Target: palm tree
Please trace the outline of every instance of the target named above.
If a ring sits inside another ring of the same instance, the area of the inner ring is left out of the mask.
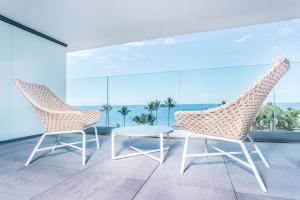
[[[141,122],[141,120],[140,116],[136,115],[137,116],[134,116],[132,120],[134,120],[132,121],[138,124],[142,123]]]
[[[153,124],[155,120],[155,119],[154,115],[149,113],[149,114],[142,113],[141,115],[136,115],[132,120],[138,124],[142,124],[142,125],[146,124],[153,125]]]
[[[112,109],[112,106],[108,104],[104,104],[100,110],[101,111],[105,112],[106,117],[105,124],[108,128],[109,126],[109,113]]]
[[[136,115],[133,119],[133,121],[137,123],[138,124],[143,124],[141,125],[147,124],[148,120],[148,116],[147,115],[149,114],[144,114],[144,113],[140,115]]]
[[[152,103],[154,104],[154,108],[156,121],[156,126],[157,124],[158,119],[157,116],[158,110],[161,106],[161,101],[157,100],[156,100]]]
[[[172,108],[176,107],[176,103],[172,97],[168,97],[164,102],[162,105],[162,107],[164,107],[168,109],[168,127],[170,124],[170,112],[171,108]]]
[[[155,105],[153,101],[149,103],[148,104],[145,108],[147,111],[148,109],[148,111],[151,115],[153,112],[154,110],[155,112]]]
[[[117,111],[123,116],[123,125],[125,126],[126,121],[126,117],[131,110],[129,110],[127,106],[122,106],[120,110]]]
[[[147,123],[150,125],[154,125],[154,121],[156,120],[155,116],[153,114],[149,113],[150,114],[146,114],[147,119]]]

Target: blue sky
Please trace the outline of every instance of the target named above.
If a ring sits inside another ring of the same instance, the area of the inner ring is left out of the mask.
[[[300,61],[300,19],[286,21],[213,31],[145,41],[140,41],[118,45],[68,53],[67,62],[67,74],[68,82],[67,101],[74,105],[98,105],[106,102],[106,79],[101,76],[112,76],[109,81],[109,99],[111,104],[144,104],[153,99],[162,99],[172,95],[178,103],[214,103],[219,102],[223,99],[229,101],[249,86],[269,66],[264,64],[271,63],[280,57],[286,56],[292,61]],[[278,102],[300,102],[300,88],[297,84],[300,73],[300,64],[293,64],[291,70],[276,88],[276,98]],[[155,72],[165,72],[156,74],[130,75],[125,74],[153,73]],[[189,70],[191,69],[200,69],[180,72],[166,72],[164,71]],[[257,65],[244,67],[222,68],[233,66],[243,66],[245,65]]]

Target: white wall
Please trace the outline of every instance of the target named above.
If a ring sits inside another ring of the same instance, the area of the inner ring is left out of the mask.
[[[4,22],[0,21],[0,122],[1,126],[0,133],[0,141],[42,133],[42,127],[37,114],[34,111],[29,103],[20,93],[13,84],[13,79],[21,79],[27,81],[34,82],[46,85],[65,102],[66,96],[66,48],[62,46],[35,35]]]

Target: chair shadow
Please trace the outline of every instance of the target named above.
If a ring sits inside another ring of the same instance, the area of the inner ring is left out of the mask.
[[[137,148],[140,148],[146,151],[148,150],[157,149],[159,148],[159,144],[155,144],[151,143],[151,145],[148,144],[144,141],[139,144],[138,144],[137,140],[139,139],[132,139],[131,141],[131,145]],[[174,151],[179,145],[180,147],[180,142],[175,139],[170,138],[169,151],[168,149],[166,154],[164,154],[165,161],[171,156],[173,155],[175,151]],[[127,150],[133,150],[129,148],[129,140],[124,140],[126,141],[122,141],[120,146],[122,147],[117,150],[117,152],[115,149],[116,156],[121,154],[122,151]],[[133,144],[136,143],[136,145]]]
[[[193,163],[193,161],[190,161],[188,165],[185,168],[184,172],[185,172],[191,167],[195,165],[201,165],[218,164],[222,164],[227,165],[229,163],[233,164],[247,172],[247,173],[252,174],[253,174],[252,170],[249,168],[238,162],[233,160],[228,160],[231,158],[227,158],[227,160],[222,156],[223,157],[223,161],[216,161],[212,162],[210,161],[198,163]]]
[[[181,143],[178,141],[171,141],[174,139],[170,139],[170,144],[169,149],[165,155],[165,161],[170,157],[175,154],[175,149],[180,146]]]
[[[78,155],[82,156],[82,153],[80,152],[78,152],[78,150],[68,146],[64,146],[66,147],[62,147],[58,148],[53,152],[50,150],[37,156],[36,155],[38,153],[37,151],[35,155],[36,157],[31,160],[30,164],[31,164],[39,160],[40,159],[50,157],[57,156],[72,152]],[[86,163],[88,162],[97,150],[97,149],[89,153],[89,155],[86,155]],[[96,144],[94,145],[92,145],[92,146],[96,148]],[[91,146],[89,143],[87,146]],[[60,151],[63,149],[65,151]],[[101,146],[100,144],[100,148],[101,150]]]
[[[209,161],[197,162],[193,162],[194,159],[192,159],[185,168],[184,171],[185,172],[190,168],[193,166],[205,165],[220,164],[225,164],[225,162],[223,161]]]

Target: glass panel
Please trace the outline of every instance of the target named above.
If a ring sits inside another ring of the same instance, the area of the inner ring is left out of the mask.
[[[141,123],[146,123],[140,118],[138,121],[133,119],[137,116],[139,116],[142,114],[149,114],[150,112],[145,108],[150,101],[158,100],[162,102],[171,96],[177,104],[179,101],[179,96],[178,92],[179,84],[179,79],[178,72],[166,72],[164,73],[142,74],[122,76],[118,76],[110,77],[109,82],[109,101],[113,108],[110,115],[111,126],[125,125],[124,124],[123,116],[117,111],[123,106],[127,106],[130,111],[125,120],[127,125]],[[151,111],[154,117],[157,118],[157,122],[155,121],[152,123],[157,124],[164,125],[168,124],[168,109],[164,108],[159,108],[156,116],[156,111]],[[174,124],[174,115],[173,113],[175,109],[172,108],[170,111],[170,124]]]
[[[219,68],[196,70],[186,71],[180,72],[180,100],[181,104],[180,106],[180,110],[202,110],[219,106],[224,103],[232,101],[242,93],[248,88],[255,83],[255,82],[271,65],[256,65],[254,66],[233,67],[223,68]],[[271,92],[266,99],[263,106],[270,102],[273,103],[273,92]],[[257,126],[254,126],[254,130],[258,128]]]
[[[254,83],[265,71],[268,67],[268,65],[260,65],[258,66],[240,67],[220,68],[204,69],[198,70],[184,71],[180,72],[180,98],[181,104],[201,104],[203,108],[216,107],[224,101],[228,102],[234,99]]]
[[[250,66],[219,68],[212,68],[182,71],[146,74],[124,75],[117,76],[81,79],[69,79],[67,83],[67,100],[69,104],[80,107],[84,109],[102,109],[101,119],[99,125],[115,127],[117,126],[151,123],[161,125],[175,125],[174,112],[181,110],[201,110],[216,107],[225,102],[231,101],[253,84],[271,65],[257,65]],[[300,63],[292,63],[289,71],[277,85],[274,90],[268,96],[258,113],[253,126],[253,130],[299,130],[299,124],[298,113],[300,113],[300,98],[299,87],[297,83],[297,79],[300,72]],[[158,100],[162,103],[169,97],[173,98],[176,107],[170,109],[170,114],[167,108],[163,107],[158,108],[156,113],[155,107],[151,112],[145,108],[151,101]],[[103,111],[103,107],[108,101],[112,108],[109,113]],[[125,105],[130,112],[124,116],[124,112],[119,112]],[[152,113],[152,118],[147,118],[149,113]]]
[[[299,83],[300,67],[300,63],[298,62],[296,63],[291,63],[289,71],[286,74],[275,87],[275,97],[276,105],[278,108],[276,119],[276,126],[277,130],[299,131],[300,101],[300,87]]]
[[[106,104],[107,100],[107,78],[105,77],[98,77],[100,78],[96,78],[74,79],[68,79],[67,84],[67,101],[70,105],[78,107],[82,109],[93,109],[100,110],[102,105]],[[100,118],[100,121],[98,125],[103,126],[105,125],[105,119],[102,114]]]

